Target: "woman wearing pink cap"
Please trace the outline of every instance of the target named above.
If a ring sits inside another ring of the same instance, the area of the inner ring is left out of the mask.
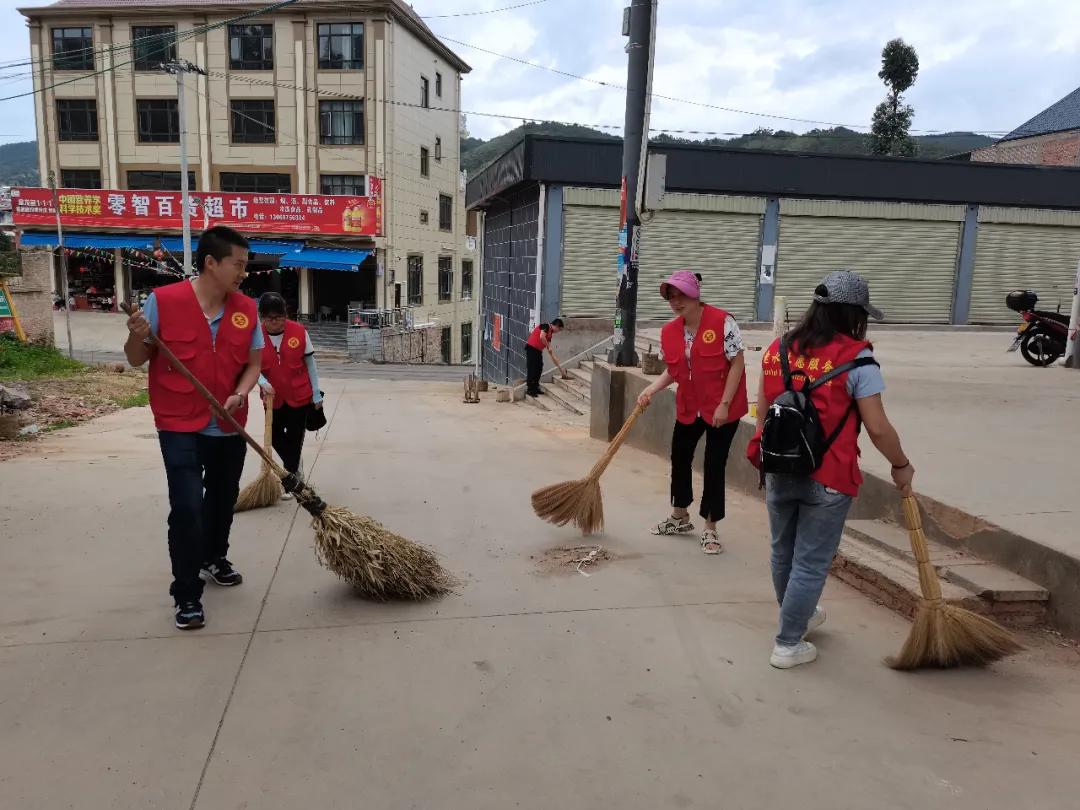
[[[705,554],[718,554],[722,551],[715,525],[725,516],[725,473],[729,450],[740,420],[748,411],[742,337],[735,319],[725,311],[700,301],[700,275],[684,269],[673,274],[660,287],[660,293],[668,302],[676,317],[662,328],[661,345],[667,369],[639,398],[638,403],[646,408],[655,394],[677,382],[676,417],[672,441],[671,516],[653,528],[653,535],[685,534],[694,531],[687,508],[693,503],[692,480],[692,463],[699,440],[705,434],[704,485],[699,512],[706,524],[700,540]]]

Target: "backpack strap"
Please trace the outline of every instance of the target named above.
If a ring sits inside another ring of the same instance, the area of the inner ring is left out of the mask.
[[[782,375],[784,384],[786,390],[793,390],[790,365],[788,358],[788,349],[785,337],[781,337],[779,344],[779,351]]]

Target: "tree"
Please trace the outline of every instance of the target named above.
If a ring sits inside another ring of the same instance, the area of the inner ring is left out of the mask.
[[[919,64],[915,49],[900,39],[894,39],[887,43],[882,52],[882,67],[878,75],[889,89],[885,100],[874,110],[870,143],[871,154],[911,157],[917,153],[917,144],[909,134],[914,112],[911,106],[903,103],[902,96],[914,83],[918,74]]]

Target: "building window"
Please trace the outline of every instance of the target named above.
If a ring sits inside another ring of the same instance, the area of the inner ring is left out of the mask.
[[[423,256],[409,256],[407,259],[407,304],[410,306],[422,306],[423,298]]]
[[[176,99],[156,99],[152,100],[136,100],[138,127],[138,141],[145,143],[179,143],[179,116],[178,103]]]
[[[436,137],[435,142],[434,156],[436,161],[441,162],[442,158],[442,142],[440,137]]]
[[[420,147],[420,175],[425,178],[429,177],[430,171],[430,155],[429,150],[425,147]]]
[[[61,186],[65,188],[74,189],[101,189],[102,185],[101,174],[100,170],[94,169],[61,169]]]
[[[56,103],[57,107],[57,118],[58,136],[60,141],[98,141],[98,122],[96,100],[58,99]]]
[[[453,258],[449,256],[440,256],[438,262],[438,301],[442,303],[453,301]]]
[[[134,56],[134,70],[139,71],[152,71],[161,70],[161,64],[177,60],[176,35],[176,28],[172,26],[132,26],[132,48]]]
[[[357,101],[320,101],[320,143],[324,145],[364,145],[364,103],[362,99]]]
[[[461,324],[461,335],[460,337],[461,343],[460,350],[461,348],[460,361],[463,363],[471,361],[472,357],[472,324],[470,322]]]
[[[133,190],[177,191],[181,191],[181,176],[180,172],[150,170],[133,170],[127,172],[127,188]],[[188,172],[188,190],[196,190],[195,172]]]
[[[443,363],[449,365],[451,362],[452,328],[448,326],[441,329],[440,341],[441,357]]]
[[[443,78],[442,74],[437,72],[436,75],[436,81],[435,90],[437,98],[442,98],[443,92]]]
[[[420,223],[425,225],[429,223],[429,212],[426,210],[421,210],[419,213],[419,219]]]
[[[362,23],[330,23],[332,24],[318,24],[319,68],[329,70],[363,70],[364,27]]]
[[[366,196],[366,177],[362,175],[322,175],[320,179],[320,193],[326,195],[357,196]]]
[[[257,173],[222,172],[220,176],[220,187],[222,192],[241,193],[291,193],[291,176],[287,174]]]
[[[230,68],[234,70],[272,70],[274,66],[273,61],[273,26],[269,24],[260,25],[229,25],[229,46]]]
[[[461,286],[462,284],[461,296],[462,300],[471,300],[473,292],[473,262],[470,260],[463,260],[461,267]]]
[[[275,104],[273,100],[231,100],[230,105],[232,136],[232,142],[238,144],[272,144],[276,142],[275,123]]]
[[[88,27],[77,27],[73,28],[52,28],[53,44],[53,70],[94,70],[94,60],[92,29]]]
[[[421,106],[424,108],[430,108],[430,82],[428,78],[421,76]]]
[[[439,194],[439,229],[445,231],[453,231],[452,220],[453,199],[450,195]]]

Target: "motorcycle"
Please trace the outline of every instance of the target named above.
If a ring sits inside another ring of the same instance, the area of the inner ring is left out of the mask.
[[[1035,366],[1042,367],[1050,366],[1065,354],[1067,345],[1069,317],[1060,313],[1034,309],[1039,299],[1037,293],[1031,290],[1017,290],[1005,297],[1008,308],[1020,314],[1024,321],[1017,327],[1017,336],[1007,352],[1019,351],[1026,361]]]

